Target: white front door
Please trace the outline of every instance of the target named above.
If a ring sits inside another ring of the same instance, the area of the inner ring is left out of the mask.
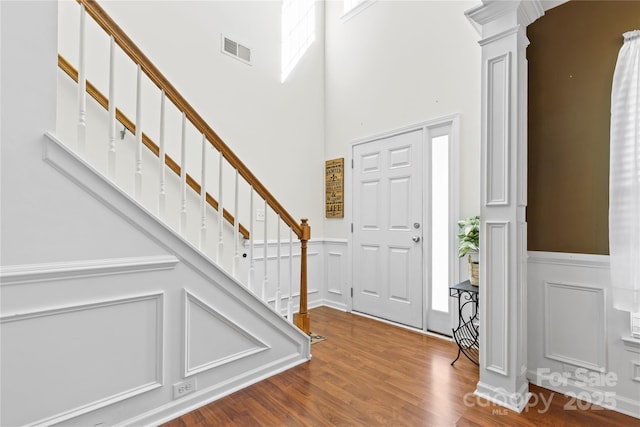
[[[355,145],[353,149],[353,310],[417,328],[423,328],[423,254],[422,243],[423,231],[422,146],[423,130],[419,129]]]

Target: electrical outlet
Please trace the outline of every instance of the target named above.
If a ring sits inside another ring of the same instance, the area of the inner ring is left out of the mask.
[[[256,221],[265,221],[265,210],[260,208],[256,210]]]
[[[173,398],[176,399],[180,398],[188,394],[195,392],[197,388],[196,378],[194,377],[178,383],[173,385]]]

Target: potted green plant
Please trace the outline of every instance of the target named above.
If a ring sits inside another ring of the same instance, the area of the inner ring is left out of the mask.
[[[469,279],[472,285],[477,286],[479,285],[479,260],[473,260],[470,253],[479,253],[479,241],[480,219],[479,215],[458,221],[459,231],[457,236],[460,242],[458,254],[460,258],[468,255],[469,269]]]

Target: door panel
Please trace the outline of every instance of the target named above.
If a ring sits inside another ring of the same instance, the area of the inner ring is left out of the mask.
[[[390,293],[389,298],[397,302],[410,303],[410,278],[408,273],[411,269],[410,249],[404,248],[395,248],[391,247],[389,250]]]
[[[360,186],[360,192],[362,195],[360,207],[359,211],[361,216],[361,228],[369,230],[380,230],[380,225],[379,210],[378,210],[380,195],[380,182],[378,180],[372,181],[362,182]]]
[[[378,297],[380,294],[380,281],[381,277],[380,272],[380,246],[361,245],[360,250],[360,258],[363,264],[371,267],[362,271],[361,272],[361,284],[362,282],[361,292],[373,297]]]
[[[410,231],[410,226],[411,220],[410,215],[411,203],[416,201],[411,200],[411,195],[412,186],[411,177],[399,177],[389,180],[389,192],[388,196],[389,216],[389,225],[391,229],[399,231]]]

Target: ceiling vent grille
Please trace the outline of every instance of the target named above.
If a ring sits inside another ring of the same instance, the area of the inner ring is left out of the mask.
[[[227,54],[239,60],[248,64],[251,64],[251,50],[247,47],[235,41],[228,38],[223,35],[222,38],[222,52]]]

